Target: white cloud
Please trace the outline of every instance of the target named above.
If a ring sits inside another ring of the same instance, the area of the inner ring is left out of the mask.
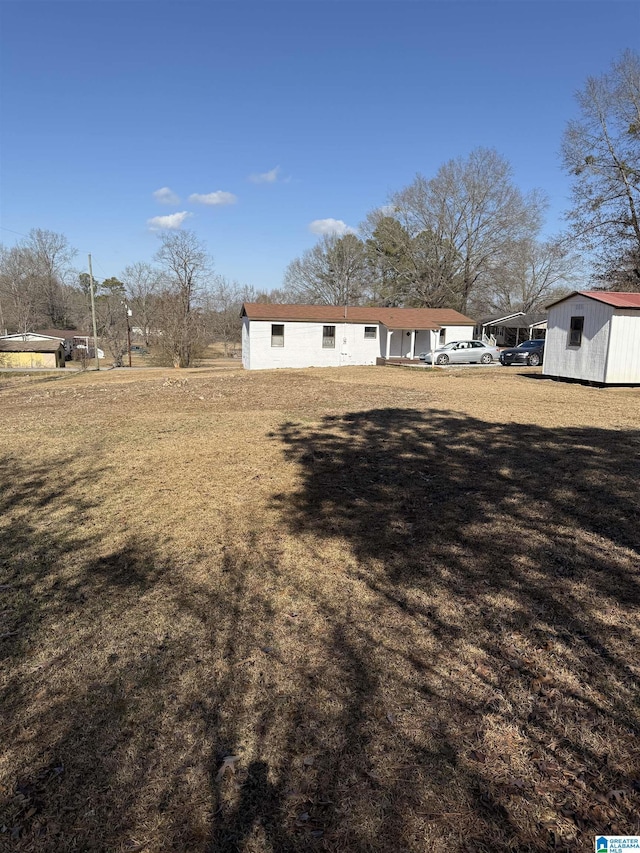
[[[184,211],[164,216],[156,216],[146,221],[151,230],[172,229],[179,229],[187,218],[191,217],[193,214],[186,211]]]
[[[238,198],[232,193],[219,190],[206,194],[200,194],[194,193],[189,196],[189,201],[195,203],[199,203],[212,206],[219,206],[235,204]]]
[[[332,218],[313,220],[308,227],[311,232],[315,234],[324,235],[334,234],[340,236],[350,233],[353,234],[357,233],[355,229],[347,225],[344,221]]]
[[[168,187],[163,187],[153,192],[153,196],[158,203],[165,204],[176,204],[180,203],[180,198]]]
[[[253,174],[249,176],[248,180],[254,183],[274,183],[279,180],[280,166],[277,166],[272,169],[264,173]]]

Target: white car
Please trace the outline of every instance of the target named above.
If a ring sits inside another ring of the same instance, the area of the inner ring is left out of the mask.
[[[494,360],[499,360],[500,351],[497,347],[488,345],[480,341],[474,340],[467,341],[456,341],[437,348],[433,354],[436,365],[471,363],[491,364]],[[432,365],[432,353],[424,352],[419,354],[419,359]]]

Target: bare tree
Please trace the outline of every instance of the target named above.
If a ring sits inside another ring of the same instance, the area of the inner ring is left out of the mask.
[[[251,301],[264,304],[289,304],[295,301],[291,297],[292,295],[283,288],[277,288],[270,291],[264,291],[258,290],[254,291],[253,297]]]
[[[21,333],[32,331],[38,318],[38,305],[39,299],[38,282],[35,276],[30,256],[19,246],[15,246],[9,249],[0,247],[0,301],[3,306],[3,323],[13,331]]]
[[[599,285],[614,291],[636,291],[640,289],[640,280],[639,276],[640,264],[640,247],[630,249],[617,259],[613,259],[607,269],[595,277]]]
[[[150,346],[150,337],[153,324],[154,309],[156,302],[156,297],[161,288],[162,280],[160,272],[150,264],[142,262],[137,262],[126,267],[121,276],[135,320],[135,324],[141,329],[146,346]]]
[[[526,239],[510,246],[508,253],[502,257],[500,265],[493,269],[491,291],[486,294],[486,300],[492,309],[500,311],[522,311],[526,313],[542,309],[545,303],[567,291],[574,289],[581,274],[580,260],[569,250],[566,241],[558,240],[540,241],[533,239]]]
[[[128,350],[128,324],[126,294],[124,285],[118,278],[112,277],[103,281],[99,287],[100,291],[96,299],[96,309],[99,335],[104,342],[113,359],[114,366],[119,367],[123,366],[123,358]]]
[[[229,355],[232,348],[239,344],[241,340],[242,324],[240,313],[243,302],[257,302],[258,295],[252,287],[240,284],[236,281],[230,281],[223,277],[218,277],[209,294],[206,301],[206,317],[210,339],[223,343],[225,356]]]
[[[524,196],[513,183],[510,164],[493,149],[477,148],[465,159],[452,160],[442,166],[431,180],[418,175],[412,184],[392,196],[394,215],[412,237],[424,232],[442,251],[449,246],[445,253],[453,263],[450,270],[453,307],[466,312],[475,291],[488,284],[492,271],[510,245],[535,235],[539,229],[546,202],[539,190]]]
[[[285,272],[284,281],[284,291],[293,295],[291,301],[334,305],[357,304],[363,300],[367,285],[367,269],[365,248],[363,242],[353,234],[347,234],[343,236],[326,235],[311,249],[290,263]]]
[[[44,318],[52,323],[54,327],[61,328],[69,324],[68,311],[69,279],[76,274],[71,263],[77,254],[77,250],[71,247],[67,239],[63,234],[41,229],[32,229],[20,246],[30,259],[34,275],[38,282],[40,300],[40,310]]]
[[[606,280],[607,273],[626,261],[640,258],[640,56],[632,51],[626,51],[607,73],[599,77],[590,77],[576,97],[581,113],[580,118],[569,122],[564,135],[562,153],[564,166],[573,177],[573,207],[568,214],[575,238],[581,246],[595,253],[598,271]],[[640,287],[640,263],[632,263],[629,290]]]
[[[205,332],[201,305],[210,280],[211,262],[204,245],[192,231],[179,231],[171,233],[167,232],[160,235],[161,244],[155,256],[163,276],[162,288],[158,296],[158,309],[157,322],[159,342],[162,350],[175,367],[186,368],[192,364],[197,349],[203,342]]]
[[[27,237],[10,249],[3,249],[0,261],[0,287],[7,317],[12,326],[22,331],[32,331],[34,326],[47,322],[59,328],[69,324],[69,299],[73,289],[68,283],[73,272],[71,263],[77,252],[69,244],[65,235],[40,229],[32,229]]]

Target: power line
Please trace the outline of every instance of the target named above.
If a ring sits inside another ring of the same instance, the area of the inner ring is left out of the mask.
[[[4,226],[0,226],[0,229],[26,238],[30,237],[22,232],[18,232],[12,229],[8,228]],[[93,258],[93,262],[102,272],[106,279],[107,274],[101,264]]]
[[[18,232],[12,229],[4,227],[5,226],[0,226],[0,229],[6,231],[10,231],[8,232],[13,233],[19,236],[27,237],[28,235],[23,234],[22,232]]]
[[[29,237],[29,235],[16,231],[5,226],[0,226],[0,230],[7,231],[14,234],[27,238]],[[107,275],[103,267],[102,269],[101,264],[94,259],[94,263],[100,268],[105,276]],[[88,254],[87,252],[83,254]]]

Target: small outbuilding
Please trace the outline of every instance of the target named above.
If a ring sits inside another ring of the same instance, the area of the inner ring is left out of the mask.
[[[571,293],[548,306],[547,327],[543,369],[543,374],[550,377],[576,380],[605,385],[614,384],[640,384],[640,293],[601,291],[583,291]]]
[[[88,355],[93,357],[95,353],[92,337],[82,334],[76,330],[68,330],[49,329],[39,331],[18,333],[1,336],[0,340],[6,340],[38,342],[44,341],[61,343],[64,348],[66,360],[79,359]],[[98,347],[98,358],[104,358],[104,352]]]
[[[65,349],[62,341],[44,340],[36,340],[32,341],[20,339],[2,338],[0,342],[0,368],[56,368],[65,367]]]

